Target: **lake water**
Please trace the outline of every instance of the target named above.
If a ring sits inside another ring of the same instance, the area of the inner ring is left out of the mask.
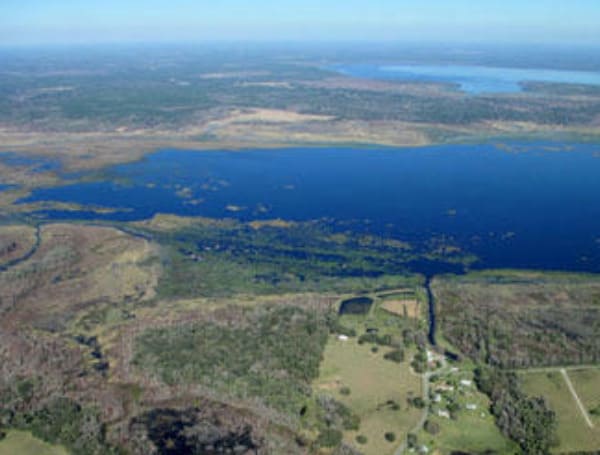
[[[197,152],[166,150],[151,154],[139,162],[111,167],[100,180],[35,191],[26,201],[48,200],[124,209],[128,211],[100,215],[89,212],[43,212],[44,216],[56,219],[66,218],[136,220],[148,218],[159,212],[190,216],[231,217],[243,220],[282,218],[292,220],[328,219],[346,221],[351,228],[411,241],[444,238],[481,258],[480,267],[524,267],[600,271],[600,145],[530,144],[441,146],[403,149],[301,149]]]
[[[540,82],[600,85],[600,73],[592,72],[537,69],[526,69],[473,66],[449,65],[345,65],[334,67],[334,69],[348,76],[371,79],[442,83],[457,85],[462,91],[473,94],[488,93],[510,93],[522,91],[521,82]]]
[[[373,303],[373,299],[366,297],[356,297],[354,298],[348,299],[341,302],[339,310],[339,314],[356,314],[363,315],[368,313]]]

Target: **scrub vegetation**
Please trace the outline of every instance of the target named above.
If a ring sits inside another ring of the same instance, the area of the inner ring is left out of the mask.
[[[224,394],[245,400],[260,399],[265,405],[294,416],[299,416],[310,394],[310,383],[318,374],[320,361],[328,333],[324,315],[314,311],[308,311],[296,307],[289,306],[278,308],[260,307],[249,310],[233,308],[222,312],[224,317],[215,314],[214,321],[150,330],[140,335],[136,342],[136,355],[133,361],[134,365],[156,373],[167,384],[187,383],[198,383]]]
[[[29,254],[0,273],[3,292],[2,306],[0,408],[2,431],[20,430],[75,453],[109,453],[121,450],[148,452],[157,448],[167,454],[173,448],[195,450],[244,448],[262,453],[290,453],[317,452],[331,446],[344,451],[350,446],[345,433],[357,427],[362,416],[342,399],[325,396],[315,389],[327,341],[341,330],[366,330],[357,322],[337,315],[338,302],[362,297],[348,292],[376,291],[369,297],[380,305],[376,292],[415,288],[423,279],[405,272],[401,262],[389,265],[404,273],[387,277],[385,263],[396,255],[409,254],[405,244],[393,241],[376,244],[366,236],[335,235],[318,224],[266,223],[245,225],[227,220],[175,220],[175,225],[155,222],[110,227],[73,224],[46,224],[39,227],[39,244],[33,244]],[[378,309],[364,320],[382,329],[374,342],[368,333],[353,342],[376,360],[376,371],[408,370],[409,356],[417,338],[424,341],[422,322]],[[35,228],[7,229],[9,235],[35,234]],[[362,396],[349,387],[340,392],[342,397]],[[365,432],[372,434],[369,418],[365,417]],[[282,284],[294,274],[304,274],[293,278],[293,285]],[[174,259],[182,263],[167,271]],[[376,345],[382,348],[377,355],[371,352]],[[389,432],[399,432],[393,424]]]
[[[487,272],[460,277],[434,280],[433,287],[438,305],[438,317],[441,322],[444,337],[462,352],[474,360],[493,365],[513,368],[590,363],[597,363],[600,359],[600,280],[595,276],[525,272]]]

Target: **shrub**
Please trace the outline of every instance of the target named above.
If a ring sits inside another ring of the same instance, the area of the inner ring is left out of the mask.
[[[358,415],[354,414],[350,414],[344,418],[343,424],[343,428],[348,431],[355,431],[359,429],[360,427],[360,418]]]
[[[317,397],[317,403],[319,407],[320,420],[326,423],[328,428],[342,428],[346,430],[358,430],[360,426],[360,417],[352,413],[352,411],[347,406],[328,395],[322,395]]]
[[[404,351],[400,349],[396,349],[389,352],[384,355],[384,359],[399,363],[403,362],[405,357]]]
[[[347,396],[351,394],[351,389],[348,387],[345,386],[340,389],[340,394],[343,395]]]
[[[438,434],[440,431],[440,425],[435,422],[428,420],[424,423],[424,428],[429,434],[434,435]]]
[[[396,411],[400,410],[400,405],[394,400],[388,400],[386,403],[386,404],[391,410]]]
[[[336,447],[341,443],[343,436],[342,432],[338,430],[334,429],[324,429],[319,435],[316,442],[319,446],[324,447]]]
[[[396,440],[396,436],[394,432],[386,432],[384,436],[387,441],[389,442],[393,442]]]
[[[356,333],[355,329],[345,326],[341,323],[337,314],[330,314],[327,318],[327,324],[330,331],[332,333],[340,335],[344,335],[350,337],[356,337],[357,333]]]
[[[417,360],[413,360],[413,361],[411,364],[411,365],[415,372],[420,374],[425,372],[427,368],[426,363]]]
[[[461,408],[459,404],[455,402],[450,402],[452,403],[449,403],[447,408],[450,413],[457,413]]]
[[[362,435],[358,435],[356,438],[357,443],[361,444],[362,445],[366,444],[368,442],[368,438],[366,436]]]
[[[416,397],[411,400],[409,400],[409,403],[413,405],[415,408],[422,409],[425,407],[425,401],[420,397]]]
[[[368,343],[372,344],[376,344],[382,346],[392,346],[392,338],[390,334],[383,335],[379,335],[375,333],[365,333],[359,337],[358,342],[360,344]]]
[[[407,436],[407,444],[409,448],[416,448],[417,444],[418,444],[418,440],[417,436],[413,433],[409,433]]]
[[[18,381],[17,386],[17,392],[21,399],[26,401],[30,400],[33,395],[34,387],[33,381],[29,379],[24,379],[26,380]]]
[[[32,412],[22,413],[15,413],[10,424],[18,429],[31,432],[33,436],[50,443],[64,445],[73,455],[101,454],[112,454],[116,452],[105,442],[104,427],[98,416],[93,410],[83,407],[78,403],[66,397],[56,397],[50,401],[42,408]]]

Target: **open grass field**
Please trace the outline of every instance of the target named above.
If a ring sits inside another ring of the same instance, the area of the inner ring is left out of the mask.
[[[354,338],[343,342],[331,336],[326,346],[319,377],[315,384],[315,393],[325,393],[333,395],[336,399],[346,405],[361,418],[360,430],[345,432],[344,437],[346,442],[353,445],[366,455],[384,455],[393,453],[400,442],[416,424],[421,415],[421,411],[407,405],[407,398],[421,396],[421,378],[410,371],[408,360],[400,364],[383,359],[386,349],[381,349],[376,353],[371,352],[371,346],[367,344],[359,345]],[[395,432],[396,442],[387,442],[384,436],[386,432]],[[358,434],[367,437],[367,444],[359,444],[355,441]],[[385,403],[393,401],[399,405],[399,409],[395,410]],[[340,392],[345,387],[350,389],[350,394],[346,395]]]
[[[566,382],[560,370],[548,372],[522,373],[523,387],[525,392],[533,396],[543,396],[548,402],[550,407],[556,414],[558,424],[557,433],[559,440],[559,444],[555,451],[557,453],[564,453],[580,451],[594,451],[600,449],[600,426],[589,427],[568,387]],[[592,385],[590,380],[593,376],[582,372],[571,377],[573,373],[569,372],[569,376],[573,382],[578,394],[585,392],[589,395]],[[578,389],[577,384],[583,384],[582,392]],[[583,402],[587,404],[585,396],[580,396]]]
[[[573,370],[568,373],[575,388],[595,427],[600,431],[600,368],[595,369]]]
[[[9,431],[4,439],[0,443],[0,455],[68,455],[69,452],[61,446],[54,446],[44,442],[34,437],[29,432],[15,431]]]
[[[518,453],[515,445],[502,435],[496,426],[492,417],[488,412],[484,418],[477,411],[463,415],[456,421],[433,416],[430,420],[439,424],[441,429],[438,435],[432,436],[423,431],[419,438],[419,442],[429,447],[435,447],[440,453],[445,455],[460,451],[471,453],[483,453],[488,449],[500,454]]]

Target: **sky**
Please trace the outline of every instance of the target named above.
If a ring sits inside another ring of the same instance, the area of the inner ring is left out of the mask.
[[[567,43],[600,44],[600,0],[0,0],[0,44],[75,43],[101,42],[224,41],[378,41],[477,42]]]

